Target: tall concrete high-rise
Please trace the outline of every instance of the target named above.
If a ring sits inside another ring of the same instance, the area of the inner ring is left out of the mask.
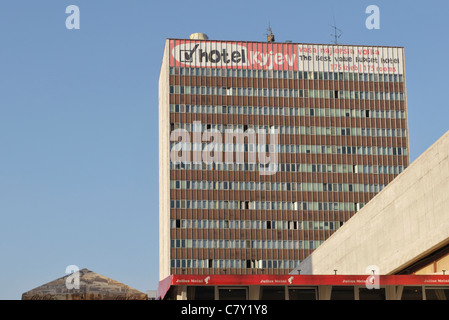
[[[275,42],[272,37],[266,42],[208,40],[206,35],[197,34],[189,39],[166,39],[159,81],[159,185],[160,279],[173,274],[287,274],[409,165],[407,106],[404,47],[285,43]]]

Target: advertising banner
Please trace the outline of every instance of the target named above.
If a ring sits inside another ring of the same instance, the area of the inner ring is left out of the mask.
[[[369,47],[357,46],[323,45],[281,43],[243,42],[205,41],[191,40],[170,40],[171,51],[170,66],[185,67],[239,69],[273,70],[292,71],[339,72],[394,74],[403,74],[404,70],[403,55],[403,48],[395,47]]]

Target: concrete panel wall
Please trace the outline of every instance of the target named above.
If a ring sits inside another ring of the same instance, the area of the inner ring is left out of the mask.
[[[393,274],[449,242],[449,131],[426,151],[401,174],[306,259],[291,273],[297,273],[297,269],[301,269],[301,274],[333,274],[336,269],[338,274],[368,274],[373,267],[366,268],[371,265],[377,267],[376,273],[383,274]]]
[[[169,137],[170,133],[169,102],[169,41],[167,40],[165,46],[159,80],[159,278],[163,279],[170,275],[170,148],[170,144]]]

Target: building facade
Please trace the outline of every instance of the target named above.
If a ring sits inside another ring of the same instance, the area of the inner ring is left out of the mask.
[[[286,275],[409,165],[408,131],[404,49],[400,47],[349,46],[267,42],[213,41],[202,36],[189,39],[166,39],[159,81],[159,188],[160,278],[178,274],[207,275],[231,274],[246,275],[265,274]]]

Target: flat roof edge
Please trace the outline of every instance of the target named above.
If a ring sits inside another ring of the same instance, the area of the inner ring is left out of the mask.
[[[377,45],[350,44],[342,44],[320,43],[316,43],[294,42],[270,42],[262,41],[240,40],[220,40],[210,39],[206,40],[202,39],[177,38],[176,38],[166,38],[166,40],[173,40],[184,41],[186,40],[194,42],[202,41],[205,42],[239,42],[248,43],[277,44],[300,45],[309,45],[330,46],[341,47],[341,46],[364,47],[369,47],[390,48],[399,48],[403,49],[406,47],[402,46]]]

